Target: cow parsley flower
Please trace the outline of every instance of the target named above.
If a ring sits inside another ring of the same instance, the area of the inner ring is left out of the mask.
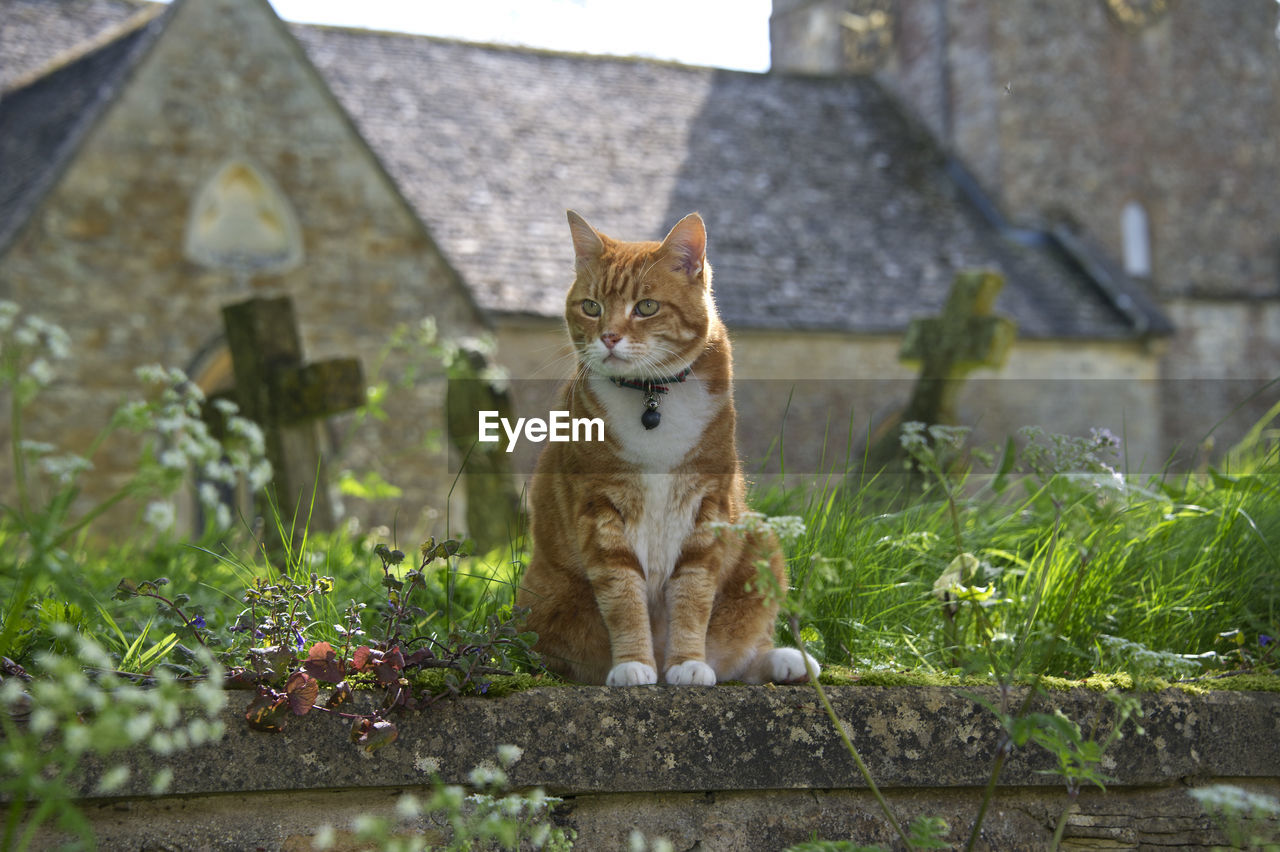
[[[166,501],[155,501],[148,504],[144,513],[144,521],[159,532],[167,532],[175,526],[176,514],[173,504]]]

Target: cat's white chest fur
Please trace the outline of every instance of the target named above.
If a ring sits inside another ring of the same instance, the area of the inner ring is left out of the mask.
[[[618,387],[607,378],[596,376],[591,379],[592,389],[607,408],[606,428],[619,443],[621,459],[641,467],[643,472],[637,474],[643,493],[643,506],[640,517],[628,524],[627,537],[644,571],[651,606],[662,602],[665,587],[686,540],[693,530],[697,506],[687,486],[687,475],[670,473],[702,439],[703,433],[722,401],[720,397],[708,393],[704,383],[691,375],[684,383],[670,385],[668,393],[660,395],[661,422],[654,430],[645,429],[639,418],[645,409],[643,392],[634,388]]]
[[[693,530],[697,506],[691,505],[689,489],[682,487],[686,474],[640,474],[643,490],[643,510],[639,519],[627,526],[627,538],[644,571],[650,608],[656,614],[662,614],[666,584],[672,573],[685,541]]]
[[[667,393],[658,395],[661,420],[656,429],[646,429],[640,420],[645,410],[645,392],[634,388],[617,386],[607,377],[594,375],[590,377],[591,389],[606,408],[606,430],[620,445],[620,457],[628,463],[638,465],[644,472],[665,473],[677,466],[701,440],[705,428],[722,403],[720,396],[708,393],[705,384],[694,375],[690,375],[684,382],[671,384]]]

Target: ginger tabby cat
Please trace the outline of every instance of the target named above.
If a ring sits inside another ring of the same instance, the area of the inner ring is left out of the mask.
[[[560,405],[574,417],[603,418],[605,441],[549,443],[540,456],[530,490],[533,551],[517,601],[530,609],[528,628],[539,634],[536,647],[552,670],[577,681],[618,685],[666,683],[711,685],[724,680],[795,682],[807,679],[804,655],[796,649],[772,647],[777,598],[755,590],[759,563],[767,563],[782,590],[786,589],[785,563],[773,533],[732,529],[745,512],[745,485],[736,449],[729,340],[712,301],[704,222],[696,213],[683,218],[662,242],[625,242],[606,237],[571,210],[568,215],[576,258],[576,276],[566,299],[566,322],[579,361],[574,378],[561,389]]]

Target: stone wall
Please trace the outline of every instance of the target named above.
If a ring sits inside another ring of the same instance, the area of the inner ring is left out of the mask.
[[[900,337],[812,332],[798,333],[731,329],[735,367],[735,398],[739,415],[739,450],[754,478],[780,470],[779,438],[790,474],[817,474],[844,464],[852,437],[854,458],[862,451],[866,434],[907,403],[917,370],[899,362]],[[975,427],[975,445],[1000,445],[1022,426],[1039,426],[1050,432],[1088,436],[1091,428],[1106,428],[1125,439],[1130,472],[1157,472],[1162,465],[1160,422],[1161,388],[1156,354],[1138,343],[1090,341],[1019,340],[1004,369],[975,371],[961,392],[959,414],[964,424]],[[545,414],[555,389],[572,368],[564,333],[557,323],[499,319],[499,358],[515,378],[519,414]],[[517,447],[517,470],[531,471],[538,447]]]
[[[1140,4],[1167,8],[1140,26],[1125,26],[1102,0],[1034,7],[1016,0],[962,0],[941,4],[928,0],[898,0],[895,51],[879,74],[970,166],[1013,221],[1028,225],[1062,212],[1083,224],[1116,258],[1121,257],[1121,210],[1132,200],[1146,207],[1152,230],[1153,284],[1159,296],[1274,297],[1280,286],[1272,225],[1280,218],[1280,202],[1270,190],[1280,158],[1271,142],[1280,128],[1280,54],[1274,35],[1277,12],[1270,0],[1212,0],[1196,3]]]
[[[226,711],[226,740],[166,762],[147,754],[134,755],[130,787],[115,797],[82,800],[103,848],[304,849],[321,823],[345,830],[358,813],[391,813],[401,792],[421,792],[434,775],[449,783],[463,783],[471,768],[492,760],[498,744],[515,744],[524,752],[509,774],[518,789],[539,786],[565,799],[555,819],[579,831],[579,849],[621,849],[633,828],[672,840],[676,849],[773,851],[815,837],[888,844],[893,838],[811,688],[722,686],[707,688],[539,688],[496,699],[470,698],[436,705],[430,711],[398,717],[399,739],[370,757],[347,744],[347,722],[317,713],[290,721],[283,734],[254,733],[240,718],[247,694]],[[1280,694],[1216,693],[1201,696],[1169,691],[1141,696],[1143,734],[1130,723],[1102,760],[1109,789],[1084,788],[1072,804],[1048,754],[1031,747],[1014,751],[1006,763],[979,849],[1044,849],[1060,813],[1068,807],[1067,848],[1208,848],[1224,839],[1186,791],[1221,779],[1267,795],[1280,795]],[[950,842],[961,845],[975,816],[999,738],[998,723],[972,696],[998,701],[993,689],[830,687],[832,704],[901,822],[932,814],[948,819]],[[1095,692],[1076,690],[1053,694],[1035,709],[1058,710],[1101,737],[1115,724],[1110,701]],[[146,796],[149,773],[161,764],[173,768],[173,787],[163,798]],[[430,830],[429,822],[405,830]]]
[[[471,334],[484,327],[478,312],[418,220],[267,4],[202,0],[176,5],[164,32],[82,142],[78,153],[0,261],[0,295],[65,326],[71,335],[76,362],[35,411],[28,434],[74,451],[84,451],[120,400],[138,389],[132,371],[144,363],[197,369],[219,345],[221,306],[253,295],[283,293],[293,296],[307,358],[358,356],[370,374],[394,325],[434,315],[440,327]],[[239,280],[235,272],[198,265],[183,253],[194,198],[231,157],[249,161],[274,183],[297,215],[303,261],[290,271]],[[361,472],[377,468],[405,491],[402,501],[359,511],[365,523],[398,524],[401,531],[434,532],[426,515],[443,508],[447,460],[422,448],[424,437],[443,428],[439,379],[394,392],[387,402],[390,419],[352,434],[349,417],[331,427],[336,463]],[[88,496],[99,496],[128,475],[137,447],[111,445],[97,461]],[[384,366],[392,378],[406,365],[393,359]]]

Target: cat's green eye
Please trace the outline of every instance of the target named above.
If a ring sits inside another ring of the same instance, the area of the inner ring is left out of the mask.
[[[593,317],[599,317],[602,311],[601,306],[599,303],[589,299],[582,300],[581,307],[582,311],[587,315]]]
[[[659,305],[657,301],[650,299],[644,299],[637,303],[634,310],[637,315],[646,317],[651,316],[657,312]]]

